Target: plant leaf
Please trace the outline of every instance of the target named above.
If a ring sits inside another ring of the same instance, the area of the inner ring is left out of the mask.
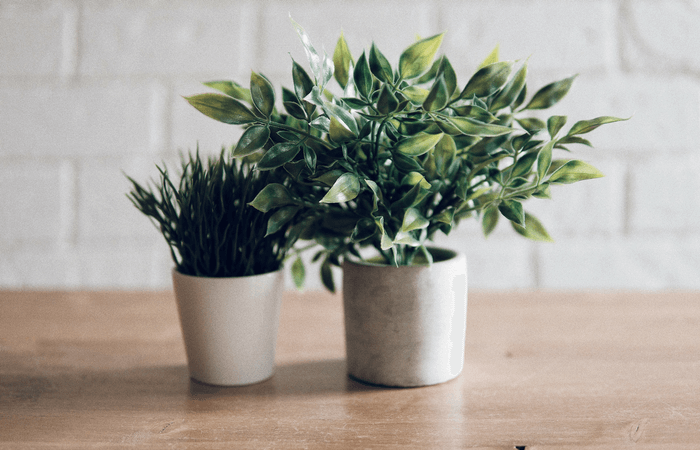
[[[327,55],[321,56],[311,43],[310,38],[302,27],[290,17],[290,20],[301,40],[311,69],[316,79],[316,84],[322,88],[332,76],[332,70],[333,66]]]
[[[333,56],[334,70],[334,76],[336,80],[344,90],[349,81],[349,73],[352,62],[352,57],[350,53],[349,48],[342,32],[336,44]]]
[[[435,81],[422,105],[426,111],[438,111],[443,109],[449,102],[450,98],[444,76],[440,76],[435,79]]]
[[[373,236],[377,232],[377,227],[374,220],[369,218],[361,218],[357,223],[352,233],[351,238],[351,242],[360,242],[369,238]]]
[[[279,209],[268,219],[266,235],[264,236],[268,236],[278,231],[296,215],[300,208],[297,206],[286,206]]]
[[[418,209],[414,208],[408,208],[405,213],[402,224],[401,231],[406,233],[413,230],[426,228],[430,222],[422,215]]]
[[[547,126],[548,132],[551,138],[554,139],[558,133],[565,124],[567,120],[567,116],[560,116],[556,115],[548,118],[547,122]]]
[[[304,264],[301,258],[297,257],[293,263],[291,267],[291,272],[294,283],[297,289],[303,289],[305,282],[305,269]]]
[[[505,217],[509,220],[522,226],[525,220],[523,208],[521,203],[515,200],[504,200],[499,204],[498,209],[504,217]]]
[[[270,135],[270,129],[266,126],[260,125],[256,125],[248,128],[243,134],[239,140],[233,153],[233,157],[239,157],[246,156],[262,148],[266,143]]]
[[[514,101],[518,98],[520,94],[524,89],[527,75],[527,64],[523,64],[514,75],[502,89],[491,104],[490,110],[494,112],[512,105],[513,109],[519,105],[513,105]]]
[[[478,66],[477,70],[492,64],[499,62],[500,46],[498,43],[491,52],[479,66]]]
[[[500,216],[498,212],[498,208],[494,206],[489,206],[484,210],[482,220],[482,230],[485,236],[487,237],[493,232],[497,225]]]
[[[609,116],[604,116],[589,120],[583,120],[575,123],[571,129],[567,134],[567,136],[571,136],[584,134],[592,131],[604,124],[629,120],[621,118]]]
[[[232,81],[213,81],[202,83],[206,86],[210,87],[219,91],[227,95],[236,99],[245,101],[250,104],[252,104],[252,100],[250,90],[239,85],[239,84]]]
[[[296,204],[289,190],[283,185],[276,183],[271,183],[264,187],[249,204],[249,205],[262,212],[266,213],[272,209],[289,205]]]
[[[442,42],[443,34],[439,34],[434,36],[420,40],[407,48],[401,55],[399,61],[399,74],[404,79],[410,79],[418,77],[425,72],[431,67],[434,57]]]
[[[380,114],[387,115],[395,111],[399,103],[396,97],[393,93],[391,89],[385,84],[380,91],[377,103],[376,109]]]
[[[434,151],[435,164],[437,172],[440,176],[444,177],[455,160],[457,149],[453,138],[449,135],[445,134],[436,145]]]
[[[292,142],[287,141],[276,144],[267,151],[258,162],[256,166],[257,170],[270,170],[281,166],[293,160],[300,151],[300,145],[296,142]]]
[[[357,136],[359,132],[358,126],[356,121],[350,110],[345,109],[345,108],[335,104],[326,101],[323,103],[323,107],[330,117],[334,117],[346,128],[351,132],[353,136]]]
[[[442,133],[438,134],[429,134],[421,132],[400,142],[396,149],[399,153],[410,156],[418,156],[426,153],[429,151],[439,142],[443,135]]]
[[[300,101],[306,97],[311,91],[314,85],[313,82],[304,69],[295,61],[293,61],[292,75],[293,75],[294,90],[296,95]]]
[[[528,213],[525,213],[524,226],[518,224],[514,222],[510,222],[516,232],[529,239],[538,241],[553,242],[553,240],[539,220],[535,217]]]
[[[271,115],[274,108],[275,100],[274,88],[266,78],[254,72],[251,72],[250,91],[254,106],[268,119]]]
[[[582,161],[576,160],[570,160],[555,170],[550,176],[548,180],[551,183],[568,184],[589,179],[599,178],[604,176],[600,171],[591,165]]]
[[[526,153],[519,158],[513,167],[511,174],[511,177],[515,178],[524,176],[529,173],[537,159],[537,153]]]
[[[331,140],[336,143],[340,143],[344,142],[349,141],[355,138],[355,135],[338,121],[335,117],[331,117],[330,122],[328,134]]]
[[[460,95],[460,99],[469,99],[473,97],[487,97],[502,87],[506,83],[514,62],[506,61],[491,64],[480,69],[475,73],[469,81]]]
[[[340,176],[326,194],[320,201],[322,203],[338,203],[350,201],[356,197],[360,193],[361,187],[359,178],[353,173],[346,172]]]
[[[393,72],[390,64],[384,55],[379,50],[374,43],[373,43],[370,49],[369,58],[369,66],[371,73],[381,81],[390,84],[393,82]]]
[[[329,259],[326,259],[322,264],[320,270],[321,279],[323,284],[330,292],[335,293],[335,285],[332,271]]]
[[[543,180],[545,176],[548,172],[551,166],[552,160],[552,151],[556,141],[550,141],[540,150],[538,155],[537,162],[537,168],[538,180]]]
[[[356,86],[361,96],[367,99],[370,97],[372,86],[372,76],[364,51],[358,60],[353,73],[353,78]]]
[[[258,120],[248,108],[239,101],[231,97],[219,94],[209,93],[205,93],[185,98],[191,105],[205,115],[220,122],[236,125],[247,124]]]
[[[525,110],[542,109],[546,109],[557,103],[567,94],[577,76],[577,74],[568,78],[555,82],[549,84],[545,86],[538,91],[536,93],[524,109]]]
[[[447,120],[464,134],[472,136],[480,136],[491,137],[503,135],[515,131],[515,129],[500,125],[488,124],[466,117],[447,117]]]

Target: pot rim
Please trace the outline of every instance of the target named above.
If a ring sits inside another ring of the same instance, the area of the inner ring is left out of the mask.
[[[464,253],[453,249],[443,247],[431,246],[426,246],[434,258],[433,264],[438,264],[448,262],[464,256]],[[374,262],[370,260],[358,259],[355,257],[346,257],[343,260],[343,264],[348,264],[356,266],[386,268],[411,268],[430,267],[429,263],[421,264],[413,264],[409,266],[397,266],[399,267],[384,263]]]
[[[226,277],[219,277],[201,276],[185,274],[179,271],[176,266],[172,266],[171,272],[174,276],[176,274],[181,277],[197,279],[225,280],[253,278],[268,276],[272,274],[276,274],[285,270],[282,264],[277,270],[267,272],[259,274],[238,276]]]

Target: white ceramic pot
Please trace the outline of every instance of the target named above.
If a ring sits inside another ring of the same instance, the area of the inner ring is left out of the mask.
[[[409,387],[430,385],[445,382],[458,376],[463,369],[467,303],[467,267],[465,255],[444,249],[430,249],[435,262],[431,265],[397,267],[347,260],[343,262],[343,291],[348,375],[361,381],[386,386]]]
[[[275,365],[274,361],[281,301],[284,290],[284,276],[281,270],[260,275],[228,278],[212,278],[184,275],[173,269],[172,275],[174,288],[187,356],[190,375],[192,379],[208,384],[229,386],[250,384],[262,381],[273,375]]]

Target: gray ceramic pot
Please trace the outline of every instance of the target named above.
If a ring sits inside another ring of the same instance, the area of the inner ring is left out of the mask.
[[[343,294],[345,322],[347,365],[349,375],[361,381],[379,385],[405,387],[425,386],[445,382],[458,376],[463,369],[467,303],[467,267],[465,255],[448,250],[432,248],[431,252],[435,262],[431,265],[397,267],[347,260],[343,262]]]

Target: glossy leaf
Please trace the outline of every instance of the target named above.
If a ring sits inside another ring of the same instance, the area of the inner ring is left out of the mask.
[[[565,124],[567,120],[567,116],[559,116],[555,115],[548,118],[547,122],[547,126],[548,132],[551,138],[554,139],[558,133]]]
[[[250,89],[252,100],[254,105],[266,118],[270,117],[274,108],[275,100],[275,96],[273,87],[269,81],[265,77],[253,72],[251,74]]]
[[[609,116],[603,116],[594,119],[588,120],[583,120],[576,123],[567,134],[567,136],[571,136],[584,134],[592,131],[604,124],[628,120],[621,118]]]
[[[265,153],[257,164],[256,168],[259,170],[270,170],[281,166],[293,160],[300,151],[300,145],[296,142],[289,142],[287,141],[276,144]]]
[[[439,76],[435,81],[422,105],[426,111],[439,111],[445,108],[451,98],[445,82],[444,76]]]
[[[393,83],[393,72],[390,63],[374,44],[371,45],[369,56],[369,66],[371,73],[381,81],[387,83]]]
[[[258,120],[249,109],[236,99],[220,94],[206,93],[185,98],[190,104],[202,113],[211,118],[224,123],[238,125],[247,124]]]
[[[524,213],[523,208],[521,203],[515,200],[504,200],[498,205],[498,209],[502,215],[512,222],[520,225],[524,225],[525,221]]]
[[[436,222],[440,222],[448,225],[452,225],[455,213],[455,209],[451,207],[444,210],[437,214],[432,217],[432,220]]]
[[[343,89],[346,87],[349,81],[350,73],[350,67],[352,63],[352,57],[350,53],[349,48],[342,32],[336,44],[333,56],[334,70],[334,76],[336,80]]]
[[[297,206],[286,206],[279,209],[268,219],[266,235],[267,236],[277,232],[282,229],[283,226],[293,219],[296,214],[300,208]]]
[[[418,172],[413,171],[407,174],[403,178],[400,185],[407,185],[414,186],[418,184],[425,189],[431,189],[431,184],[427,181],[423,175]]]
[[[303,99],[310,94],[314,86],[313,82],[309,76],[303,68],[297,63],[293,61],[292,73],[294,86],[294,90],[299,100]]]
[[[396,97],[393,93],[391,88],[390,88],[385,84],[380,91],[376,107],[377,111],[381,114],[387,115],[395,111],[399,103]]]
[[[332,76],[333,67],[332,62],[324,53],[323,57],[314,47],[311,42],[309,37],[303,28],[290,17],[290,19],[302,42],[309,64],[314,75],[318,86],[323,87]]]
[[[377,227],[374,220],[369,218],[361,218],[357,223],[352,233],[351,238],[351,242],[360,242],[365,240],[373,236],[377,231]]]
[[[317,157],[316,152],[310,147],[304,145],[302,149],[304,160],[308,169],[313,173],[314,173],[316,169]]]
[[[320,201],[322,203],[337,203],[346,202],[356,198],[359,193],[360,193],[361,187],[359,178],[354,173],[343,173],[335,182],[331,188]]]
[[[399,153],[410,156],[418,156],[426,153],[429,151],[439,142],[443,135],[442,133],[436,134],[419,133],[400,142],[396,149]]]
[[[566,136],[558,140],[558,143],[563,145],[566,144],[580,144],[585,145],[589,147],[593,147],[592,143],[586,139],[576,136]]]
[[[283,185],[276,183],[272,183],[265,186],[257,195],[249,205],[262,212],[266,213],[272,209],[294,204],[295,202],[289,190]]]
[[[270,135],[270,131],[267,126],[257,125],[249,128],[245,131],[239,140],[233,153],[233,157],[240,157],[248,155],[262,148],[266,143]]]
[[[469,81],[460,95],[461,99],[469,99],[474,96],[479,97],[487,97],[502,87],[508,79],[513,63],[514,62],[505,61],[491,64],[482,68],[475,73]]]
[[[448,96],[452,97],[455,92],[457,88],[457,76],[451,64],[447,58],[443,56],[440,60],[440,65],[438,71],[444,78],[446,87],[447,87]]]
[[[540,150],[537,159],[537,168],[538,180],[543,180],[545,176],[548,172],[551,166],[552,162],[552,152],[556,141],[550,141]]]
[[[547,127],[546,123],[542,120],[538,118],[523,118],[521,119],[516,119],[517,123],[521,125],[527,132],[531,134],[535,134],[542,130],[543,130]]]
[[[401,231],[406,232],[426,228],[430,223],[421,213],[418,209],[414,208],[408,208],[405,213],[402,224]]]
[[[402,94],[407,98],[414,104],[422,104],[426,99],[430,91],[429,90],[414,86],[408,86],[402,90]]]
[[[501,47],[497,44],[493,50],[491,52],[485,59],[478,67],[477,70],[481,69],[489,65],[499,62],[500,48]]]
[[[356,86],[361,96],[368,99],[371,93],[373,80],[372,81],[372,76],[364,51],[358,60],[353,73],[353,78]]]
[[[355,119],[350,111],[336,104],[331,103],[326,101],[323,105],[324,110],[328,113],[328,115],[335,118],[346,128],[351,132],[353,136],[357,136],[359,132],[356,120]]]
[[[535,93],[533,97],[524,109],[527,110],[546,109],[556,104],[567,94],[573,83],[577,75],[555,82],[548,84]]]
[[[604,176],[600,171],[591,165],[582,161],[576,160],[572,160],[567,162],[553,172],[550,176],[548,180],[551,183],[568,184],[589,179],[599,178]]]
[[[513,104],[520,94],[524,90],[527,74],[527,64],[523,64],[515,74],[501,90],[492,103],[490,108],[493,112],[513,105],[513,109],[520,105]]]
[[[401,55],[399,61],[399,74],[404,79],[412,79],[419,76],[425,72],[431,67],[434,57],[442,42],[443,34],[439,34],[431,37],[420,40],[407,48]]]
[[[433,153],[435,160],[436,171],[444,178],[455,159],[457,151],[454,140],[451,136],[446,134],[440,140],[436,145]]]
[[[449,117],[447,120],[456,127],[463,133],[467,135],[474,136],[494,137],[507,134],[515,130],[513,128],[480,122],[474,119],[463,117]]]
[[[419,162],[415,158],[396,152],[392,153],[392,157],[394,164],[399,171],[406,173],[413,171],[422,171],[423,168]]]
[[[515,177],[514,178],[523,176],[529,173],[537,159],[537,153],[528,153],[521,156],[520,157],[513,167],[511,174],[511,177]]]
[[[219,91],[227,95],[236,99],[245,101],[250,104],[252,104],[252,100],[250,90],[239,85],[239,84],[232,81],[213,81],[202,83],[206,86],[210,87]]]
[[[330,122],[328,133],[331,140],[336,143],[340,143],[352,140],[356,136],[338,121],[335,117],[331,117]]]
[[[384,224],[384,216],[375,219],[375,223],[380,233],[380,248],[383,250],[387,250],[393,248],[393,240],[388,234],[385,229]]]
[[[535,217],[528,213],[524,213],[524,226],[511,222],[512,225],[515,231],[525,237],[536,241],[553,242],[553,240],[539,220]]]

